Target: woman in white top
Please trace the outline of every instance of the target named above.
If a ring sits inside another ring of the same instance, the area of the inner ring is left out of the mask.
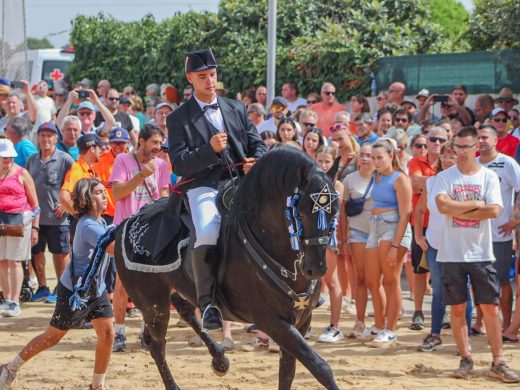
[[[363,144],[358,155],[358,170],[347,175],[343,182],[344,190],[343,202],[340,211],[340,223],[342,227],[343,236],[340,241],[340,249],[346,256],[351,255],[353,262],[356,281],[356,288],[353,292],[356,308],[356,322],[354,327],[348,335],[350,337],[356,337],[361,335],[365,329],[365,315],[368,297],[367,288],[365,281],[365,267],[366,253],[365,248],[370,229],[369,221],[370,211],[373,207],[373,202],[371,198],[371,188],[373,184],[373,180],[375,168],[371,157],[372,143]],[[362,213],[349,217],[346,212],[345,205],[349,200],[362,198],[365,197]]]

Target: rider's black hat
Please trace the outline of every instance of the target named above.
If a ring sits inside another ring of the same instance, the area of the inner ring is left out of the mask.
[[[197,72],[205,70],[217,68],[218,65],[211,49],[209,48],[191,52],[186,54],[185,67],[185,72]]]

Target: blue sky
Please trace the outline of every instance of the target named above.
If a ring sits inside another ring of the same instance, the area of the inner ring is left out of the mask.
[[[38,38],[47,38],[58,48],[68,43],[68,34],[71,28],[71,22],[78,14],[89,15],[95,15],[100,12],[110,14],[118,19],[126,21],[138,20],[148,13],[152,13],[158,21],[171,16],[176,12],[185,12],[191,10],[199,11],[206,10],[214,12],[218,10],[219,0],[101,0],[26,0],[27,36]],[[473,7],[473,0],[460,0],[470,11]]]

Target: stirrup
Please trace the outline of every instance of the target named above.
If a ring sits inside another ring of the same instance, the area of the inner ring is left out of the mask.
[[[221,311],[219,307],[211,303],[206,307],[206,308],[202,314],[201,312],[201,330],[206,332],[209,330],[204,327],[204,319],[209,308],[215,308],[219,313],[220,319],[222,323],[223,319],[223,316]]]

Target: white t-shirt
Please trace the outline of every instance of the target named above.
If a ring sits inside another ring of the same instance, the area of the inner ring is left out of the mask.
[[[360,175],[359,171],[355,171],[346,176],[343,181],[344,189],[344,193],[343,197],[345,201],[362,198],[370,182],[370,179],[365,179]],[[366,196],[362,213],[355,216],[348,217],[349,227],[369,234],[370,228],[369,220],[370,212],[374,206],[373,200],[371,197],[372,186]]]
[[[295,100],[296,101],[290,102],[288,100],[288,109],[293,113],[296,111],[299,106],[306,106],[307,104],[307,103],[306,99],[299,97]]]
[[[277,127],[274,121],[274,118],[272,117],[258,125],[257,128],[258,133],[260,134],[265,131],[270,131],[276,134]]]
[[[495,261],[492,244],[491,220],[466,220],[444,215],[444,222],[437,260],[441,262],[472,262]],[[502,202],[498,176],[490,169],[483,167],[475,174],[471,176],[467,176],[461,173],[456,165],[437,174],[432,193],[434,199],[439,195],[444,194],[457,201],[483,200],[486,205],[495,204],[502,207]]]
[[[493,241],[496,242],[503,242],[513,240],[513,233],[504,236],[499,233],[498,227],[509,222],[513,216],[514,192],[520,190],[520,168],[516,160],[506,155],[499,153],[495,159],[488,163],[482,165],[492,170],[498,175],[500,182],[500,189],[503,203],[503,207],[498,217],[492,220],[491,225],[492,225]]]
[[[442,236],[442,232],[444,225],[444,215],[440,214],[436,204],[435,199],[432,195],[432,191],[435,183],[436,176],[432,176],[427,178],[426,182],[427,198],[427,206],[429,213],[428,225],[425,235],[429,245],[433,248],[438,250],[440,248]]]

